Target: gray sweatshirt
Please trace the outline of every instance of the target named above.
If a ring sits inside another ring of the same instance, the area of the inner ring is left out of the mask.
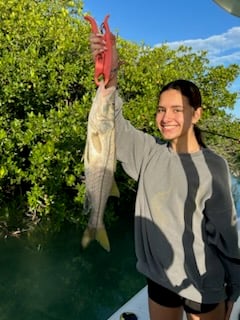
[[[201,303],[213,303],[228,299],[235,301],[240,294],[240,251],[238,242],[237,221],[236,212],[231,192],[231,183],[228,165],[224,159],[207,148],[191,154],[179,154],[173,151],[167,143],[161,142],[156,138],[133,127],[123,116],[121,111],[122,101],[113,87],[106,90],[100,88],[96,97],[100,103],[115,103],[116,109],[116,147],[117,157],[127,174],[138,182],[135,212],[135,247],[137,259],[137,268],[142,274],[183,297]]]

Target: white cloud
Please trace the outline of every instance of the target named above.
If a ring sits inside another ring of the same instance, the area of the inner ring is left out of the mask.
[[[209,37],[205,39],[193,39],[180,41],[170,42],[166,43],[170,48],[175,49],[182,45],[190,47],[195,51],[208,51],[208,56],[210,63],[215,65],[218,64],[224,64],[228,65],[230,63],[240,63],[240,27],[233,27],[224,33],[219,35],[214,35]]]

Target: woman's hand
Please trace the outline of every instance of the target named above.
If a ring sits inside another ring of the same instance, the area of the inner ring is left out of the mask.
[[[112,62],[110,79],[106,86],[106,87],[117,86],[117,77],[119,64],[117,48],[116,47],[116,40],[115,36],[111,33],[112,47]],[[103,53],[107,48],[102,34],[97,34],[91,33],[90,38],[90,46],[93,58],[94,62],[97,56],[97,55]]]

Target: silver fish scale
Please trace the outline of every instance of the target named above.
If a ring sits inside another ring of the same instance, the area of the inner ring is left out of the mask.
[[[94,228],[103,227],[103,216],[106,205],[112,185],[113,175],[112,171],[104,169],[105,168],[96,167],[89,171],[89,170],[85,172],[86,177],[87,191],[87,195],[91,213],[89,218],[88,225],[89,227]]]
[[[86,189],[86,194],[90,211],[88,226],[90,232],[85,232],[87,237],[96,235],[99,229],[105,229],[103,221],[104,213],[107,201],[111,191],[114,179],[114,174],[116,167],[115,135],[114,104],[115,98],[111,97],[112,101],[107,101],[100,96],[98,91],[90,111],[88,121],[87,138],[84,156],[85,177]],[[85,238],[84,243],[88,244],[91,240]]]

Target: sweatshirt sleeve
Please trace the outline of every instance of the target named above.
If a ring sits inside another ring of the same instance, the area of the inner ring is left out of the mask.
[[[121,163],[126,173],[135,180],[137,181],[139,176],[144,158],[148,155],[150,151],[156,144],[156,139],[152,136],[139,130],[132,126],[130,122],[123,117],[122,110],[123,101],[117,93],[116,95],[116,112],[115,116],[116,136],[116,146],[117,158]]]
[[[212,197],[207,201],[205,209],[205,214],[207,218],[207,222],[206,226],[208,235],[208,243],[216,248],[216,249],[225,269],[226,275],[226,287],[229,300],[236,301],[240,294],[240,255],[239,238],[237,224],[237,216],[231,189],[231,183],[229,169],[227,164],[223,159],[214,167],[209,166],[212,173]]]
[[[132,126],[130,122],[123,117],[122,110],[123,102],[117,91],[115,87],[106,88],[100,85],[98,89],[95,97],[94,102],[99,108],[102,103],[106,106],[109,104],[115,104],[115,117],[116,151],[117,160],[121,162],[124,169],[128,175],[137,181],[141,168],[142,163],[145,156],[156,143],[156,139],[150,135],[143,132],[139,130]]]

